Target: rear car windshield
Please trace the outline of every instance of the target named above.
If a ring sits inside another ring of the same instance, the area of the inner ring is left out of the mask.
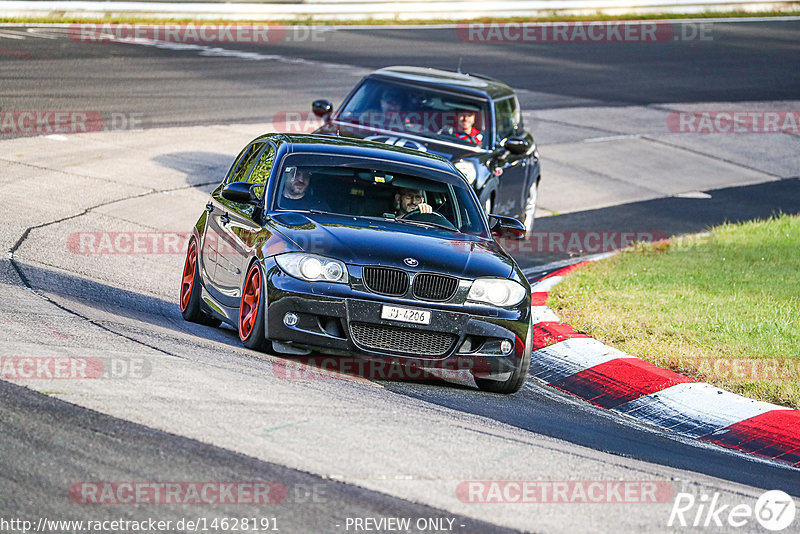
[[[399,132],[437,139],[461,145],[485,148],[490,147],[488,102],[461,95],[414,86],[393,83],[375,79],[366,79],[337,115],[338,121],[384,130]],[[461,115],[468,115],[466,122],[461,122]],[[464,124],[472,124],[467,130],[460,128]]]

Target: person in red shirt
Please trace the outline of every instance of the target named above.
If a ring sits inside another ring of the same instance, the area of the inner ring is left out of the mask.
[[[475,110],[467,109],[462,109],[457,112],[456,119],[456,127],[445,128],[444,132],[476,145],[482,145],[482,132],[475,126],[477,114]]]

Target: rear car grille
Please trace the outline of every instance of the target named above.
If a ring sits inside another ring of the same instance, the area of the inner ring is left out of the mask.
[[[401,296],[407,293],[409,285],[409,278],[407,272],[397,269],[378,267],[364,267],[362,271],[362,278],[365,285],[372,292],[385,295],[396,296]]]
[[[356,343],[366,348],[408,354],[431,356],[443,356],[451,349],[456,340],[456,336],[451,334],[363,323],[354,323],[350,324],[353,339]]]
[[[435,301],[445,301],[450,299],[455,293],[458,287],[459,280],[453,277],[435,274],[422,273],[415,275],[413,286],[413,293],[416,298]]]

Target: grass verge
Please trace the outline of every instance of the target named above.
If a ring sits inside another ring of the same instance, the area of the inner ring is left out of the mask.
[[[707,234],[673,239],[665,244],[638,244],[622,253],[574,272],[551,292],[548,304],[565,322],[607,344],[655,364],[749,397],[800,409],[800,216],[779,215],[767,220],[717,226]]]
[[[199,19],[195,17],[177,18],[169,18],[147,17],[131,15],[102,17],[58,16],[36,17],[12,17],[0,15],[0,23],[25,23],[30,24],[53,23],[94,23],[98,24],[121,23],[143,23],[162,24],[173,23],[220,24],[246,24],[267,25],[271,24],[324,26],[329,25],[410,25],[455,24],[466,22],[496,22],[500,23],[515,22],[567,22],[590,21],[699,19],[716,18],[783,17],[800,16],[800,9],[778,10],[768,11],[750,11],[740,10],[718,11],[708,11],[697,13],[662,13],[609,15],[598,13],[591,15],[560,15],[554,12],[532,17],[485,17],[460,21],[449,19],[422,19],[416,20],[382,19],[332,20],[319,19],[263,20],[231,20],[227,19],[211,20]]]

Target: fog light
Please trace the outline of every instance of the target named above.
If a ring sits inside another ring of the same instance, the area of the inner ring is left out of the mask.
[[[289,327],[296,325],[298,321],[298,317],[295,313],[289,312],[287,312],[284,316],[283,321],[286,326],[291,326]]]
[[[511,353],[513,349],[513,345],[511,341],[507,340],[503,340],[500,347],[503,354],[509,354]]]

